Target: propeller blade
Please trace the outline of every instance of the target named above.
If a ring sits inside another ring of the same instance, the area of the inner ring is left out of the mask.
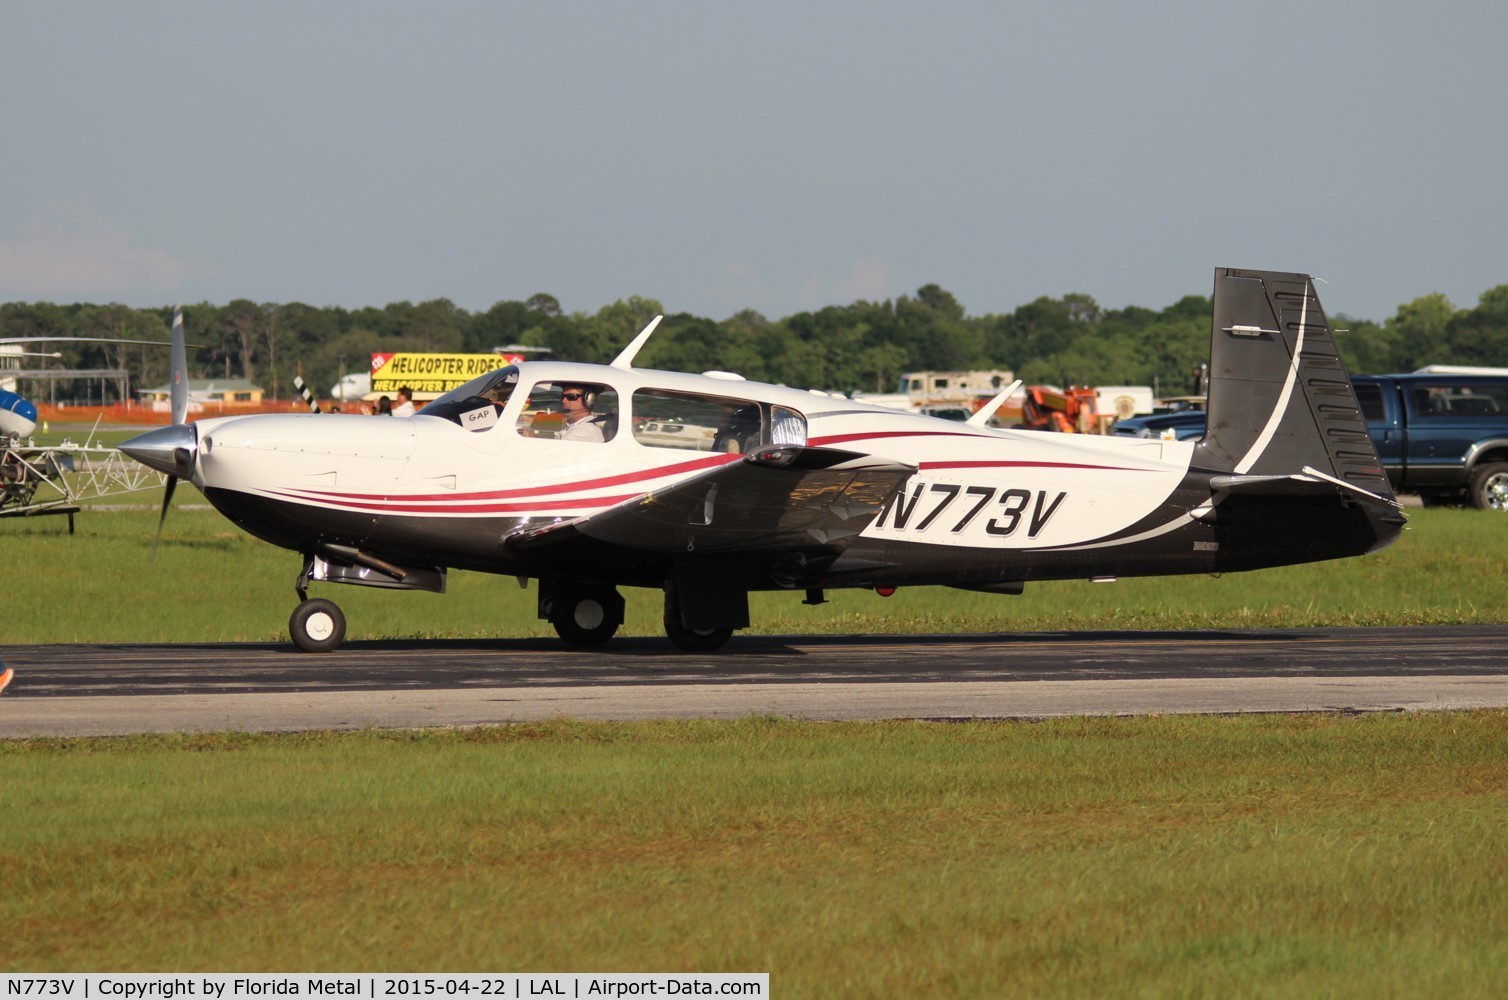
[[[170,474],[166,481],[166,486],[156,534],[154,540],[151,559],[154,563],[156,556],[167,514],[179,478]]]
[[[188,409],[189,398],[188,375],[186,356],[186,348],[182,306],[177,306],[174,312],[171,347],[171,416],[173,425],[181,425],[185,423]]]
[[[189,392],[183,312],[180,304],[174,309],[171,343],[171,372],[170,391],[172,427],[159,429],[124,442],[121,450],[131,457],[167,474],[163,501],[152,549],[151,561],[155,562],[168,510],[178,482],[183,474],[193,475],[198,434],[196,429],[186,425],[189,400]]]

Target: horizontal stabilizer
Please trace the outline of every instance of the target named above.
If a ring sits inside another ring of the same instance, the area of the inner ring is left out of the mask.
[[[581,535],[600,542],[648,551],[695,554],[783,552],[806,549],[841,550],[857,537],[916,469],[912,466],[838,449],[803,447],[768,447],[664,490],[652,491],[598,513],[510,535],[507,546],[514,551],[534,550]]]
[[[1374,501],[1401,510],[1401,505],[1392,497],[1379,495],[1345,482],[1306,465],[1301,473],[1288,475],[1263,474],[1253,475],[1218,475],[1211,478],[1210,485],[1218,498],[1229,495],[1275,497],[1287,496],[1306,497],[1340,494],[1350,496],[1354,499]]]

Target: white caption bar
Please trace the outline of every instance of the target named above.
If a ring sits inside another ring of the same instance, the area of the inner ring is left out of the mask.
[[[258,998],[349,996],[374,1000],[406,1000],[447,997],[474,1000],[492,997],[521,998],[756,997],[769,997],[769,973],[394,973],[372,974],[330,973],[195,974],[89,973],[36,974],[0,973],[0,1000],[29,997],[71,1000],[176,1000],[187,997],[214,1000],[248,1000]]]

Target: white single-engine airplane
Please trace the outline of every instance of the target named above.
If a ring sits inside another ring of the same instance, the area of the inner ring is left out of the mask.
[[[121,449],[153,468],[193,482],[219,511],[253,535],[303,555],[290,633],[302,650],[333,650],[344,637],[344,617],[334,602],[306,597],[311,580],[442,592],[448,568],[476,570],[539,580],[538,611],[568,644],[591,645],[608,641],[623,621],[622,586],[664,589],[664,630],[684,650],[714,650],[748,622],[748,592],[758,590],[804,590],[807,603],[821,603],[824,589],[941,585],[1010,595],[1037,581],[1244,570],[1357,555],[1391,544],[1403,524],[1309,276],[1220,268],[1215,279],[1208,434],[1197,443],[988,429],[986,412],[963,424],[752,381],[728,373],[682,374],[632,368],[632,359],[656,325],[652,322],[611,365],[527,361],[485,375],[437,399],[411,419],[269,414],[183,422],[175,399],[175,424],[134,438]]]

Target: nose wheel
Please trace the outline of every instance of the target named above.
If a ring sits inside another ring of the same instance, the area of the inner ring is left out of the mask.
[[[301,650],[312,653],[329,652],[338,647],[344,639],[346,628],[345,616],[339,607],[332,601],[317,598],[302,601],[295,609],[289,621],[289,631],[294,644]]]
[[[314,570],[313,556],[306,556],[303,568],[296,581],[295,590],[300,601],[289,620],[289,631],[291,639],[300,650],[313,653],[330,652],[339,646],[345,637],[346,623],[344,614],[334,602],[324,599],[309,599],[307,592]]]

